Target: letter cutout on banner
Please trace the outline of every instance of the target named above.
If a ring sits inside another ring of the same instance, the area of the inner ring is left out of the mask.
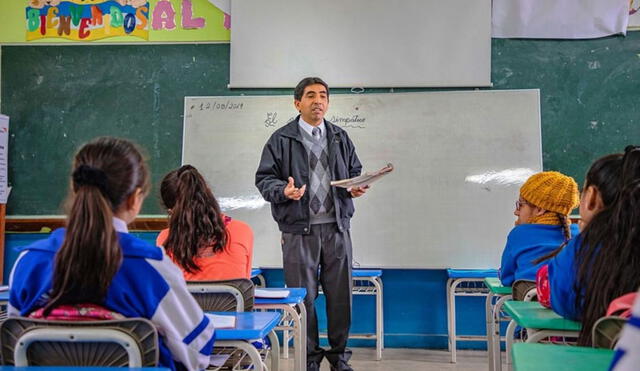
[[[62,36],[63,33],[67,35],[70,35],[71,31],[71,17],[69,16],[60,16],[59,19],[60,22],[58,30],[58,36]]]
[[[57,7],[50,7],[47,13],[47,28],[50,29],[55,29],[58,25],[59,21],[56,19],[59,13]]]
[[[205,27],[205,18],[193,18],[193,8],[191,0],[182,0],[182,27],[185,29],[199,29]]]
[[[167,0],[160,0],[156,5],[153,11],[152,26],[154,30],[159,30],[163,29],[172,30],[176,28],[175,19],[175,15],[176,13],[171,3]]]
[[[27,21],[28,30],[31,32],[37,30],[39,26],[40,22],[39,17],[40,17],[40,13],[38,9],[29,9],[27,13],[28,23]]]
[[[79,5],[71,4],[70,5],[70,11],[72,22],[74,26],[79,26],[81,20],[83,9],[83,7]]]
[[[148,21],[146,13],[148,12],[148,8],[146,6],[142,6],[142,7],[136,9],[136,15],[138,19],[141,23],[136,26],[139,29],[144,29],[147,27]]]
[[[111,6],[110,10],[111,18],[111,27],[117,28],[122,26],[124,21],[124,18],[122,13],[120,9],[114,6]]]
[[[130,13],[125,16],[124,23],[124,29],[126,34],[130,34],[135,28],[136,22],[136,18],[134,14]]]
[[[88,30],[87,29],[91,21],[91,18],[82,18],[80,24],[79,30],[79,34],[78,34],[80,39],[84,39],[88,37],[90,35],[90,31]]]
[[[45,15],[41,15],[40,18],[40,33],[43,35],[47,34],[46,33],[46,29],[47,19]]]
[[[91,24],[95,26],[104,24],[103,23],[103,14],[99,7],[98,7],[94,5],[94,6],[91,7]]]

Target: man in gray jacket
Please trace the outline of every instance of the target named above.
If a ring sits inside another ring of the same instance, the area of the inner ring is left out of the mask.
[[[294,104],[300,115],[284,126],[275,131],[265,145],[256,175],[256,185],[262,195],[271,205],[272,214],[282,233],[282,246],[285,281],[288,287],[304,287],[307,291],[305,302],[307,313],[307,371],[318,370],[323,357],[327,358],[333,370],[352,370],[348,363],[352,352],[346,348],[351,320],[351,269],[352,249],[349,229],[354,210],[352,198],[358,197],[366,193],[366,188],[354,187],[348,190],[330,186],[330,181],[349,178],[360,175],[361,166],[353,144],[344,130],[323,119],[329,104],[329,89],[327,84],[318,77],[309,77],[302,80],[294,90]],[[328,336],[331,349],[325,351],[319,345],[317,319],[314,303],[318,293],[318,282],[322,285],[327,301]]]

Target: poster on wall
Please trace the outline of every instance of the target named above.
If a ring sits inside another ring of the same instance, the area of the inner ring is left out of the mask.
[[[0,114],[0,204],[6,204],[11,189],[8,185],[8,181],[7,177],[8,171],[8,147],[9,125],[9,117],[5,115]]]
[[[145,40],[149,40],[149,0],[27,0],[26,17],[27,41],[49,38],[63,38],[78,41],[90,41],[119,36],[134,36]]]
[[[628,29],[631,30],[640,30],[640,0],[630,0],[630,7],[629,16]]]

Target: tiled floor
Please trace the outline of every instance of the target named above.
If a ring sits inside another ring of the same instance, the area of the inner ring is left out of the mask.
[[[453,370],[467,371],[476,370],[487,370],[487,355],[486,351],[462,351],[458,350],[456,364],[449,363],[450,359],[450,355],[447,351],[437,350],[394,348],[388,348],[383,351],[383,359],[380,361],[375,361],[375,349],[371,348],[353,348],[353,356],[350,362],[351,366],[357,371],[399,371],[418,370],[422,371]],[[287,360],[281,359],[281,371],[293,371],[293,361],[292,356]],[[329,366],[326,360],[322,364],[321,371],[329,371]]]

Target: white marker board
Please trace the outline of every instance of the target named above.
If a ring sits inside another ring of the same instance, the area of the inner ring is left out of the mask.
[[[449,267],[466,268],[496,267],[508,233],[514,222],[513,210],[520,183],[509,176],[526,177],[526,171],[540,171],[542,167],[539,90],[510,90],[506,91],[472,91],[339,95],[331,95],[329,110],[325,118],[345,128],[353,141],[365,170],[375,170],[390,162],[395,166],[394,172],[373,186],[365,196],[355,200],[356,211],[351,228],[354,259],[364,267],[439,268]],[[279,231],[271,216],[269,205],[262,200],[254,184],[255,174],[263,146],[274,130],[296,115],[292,96],[227,96],[223,97],[186,97],[183,146],[183,162],[196,166],[204,175],[229,215],[249,223],[255,232],[254,266],[278,267],[282,265]],[[261,206],[251,210],[248,205]]]

